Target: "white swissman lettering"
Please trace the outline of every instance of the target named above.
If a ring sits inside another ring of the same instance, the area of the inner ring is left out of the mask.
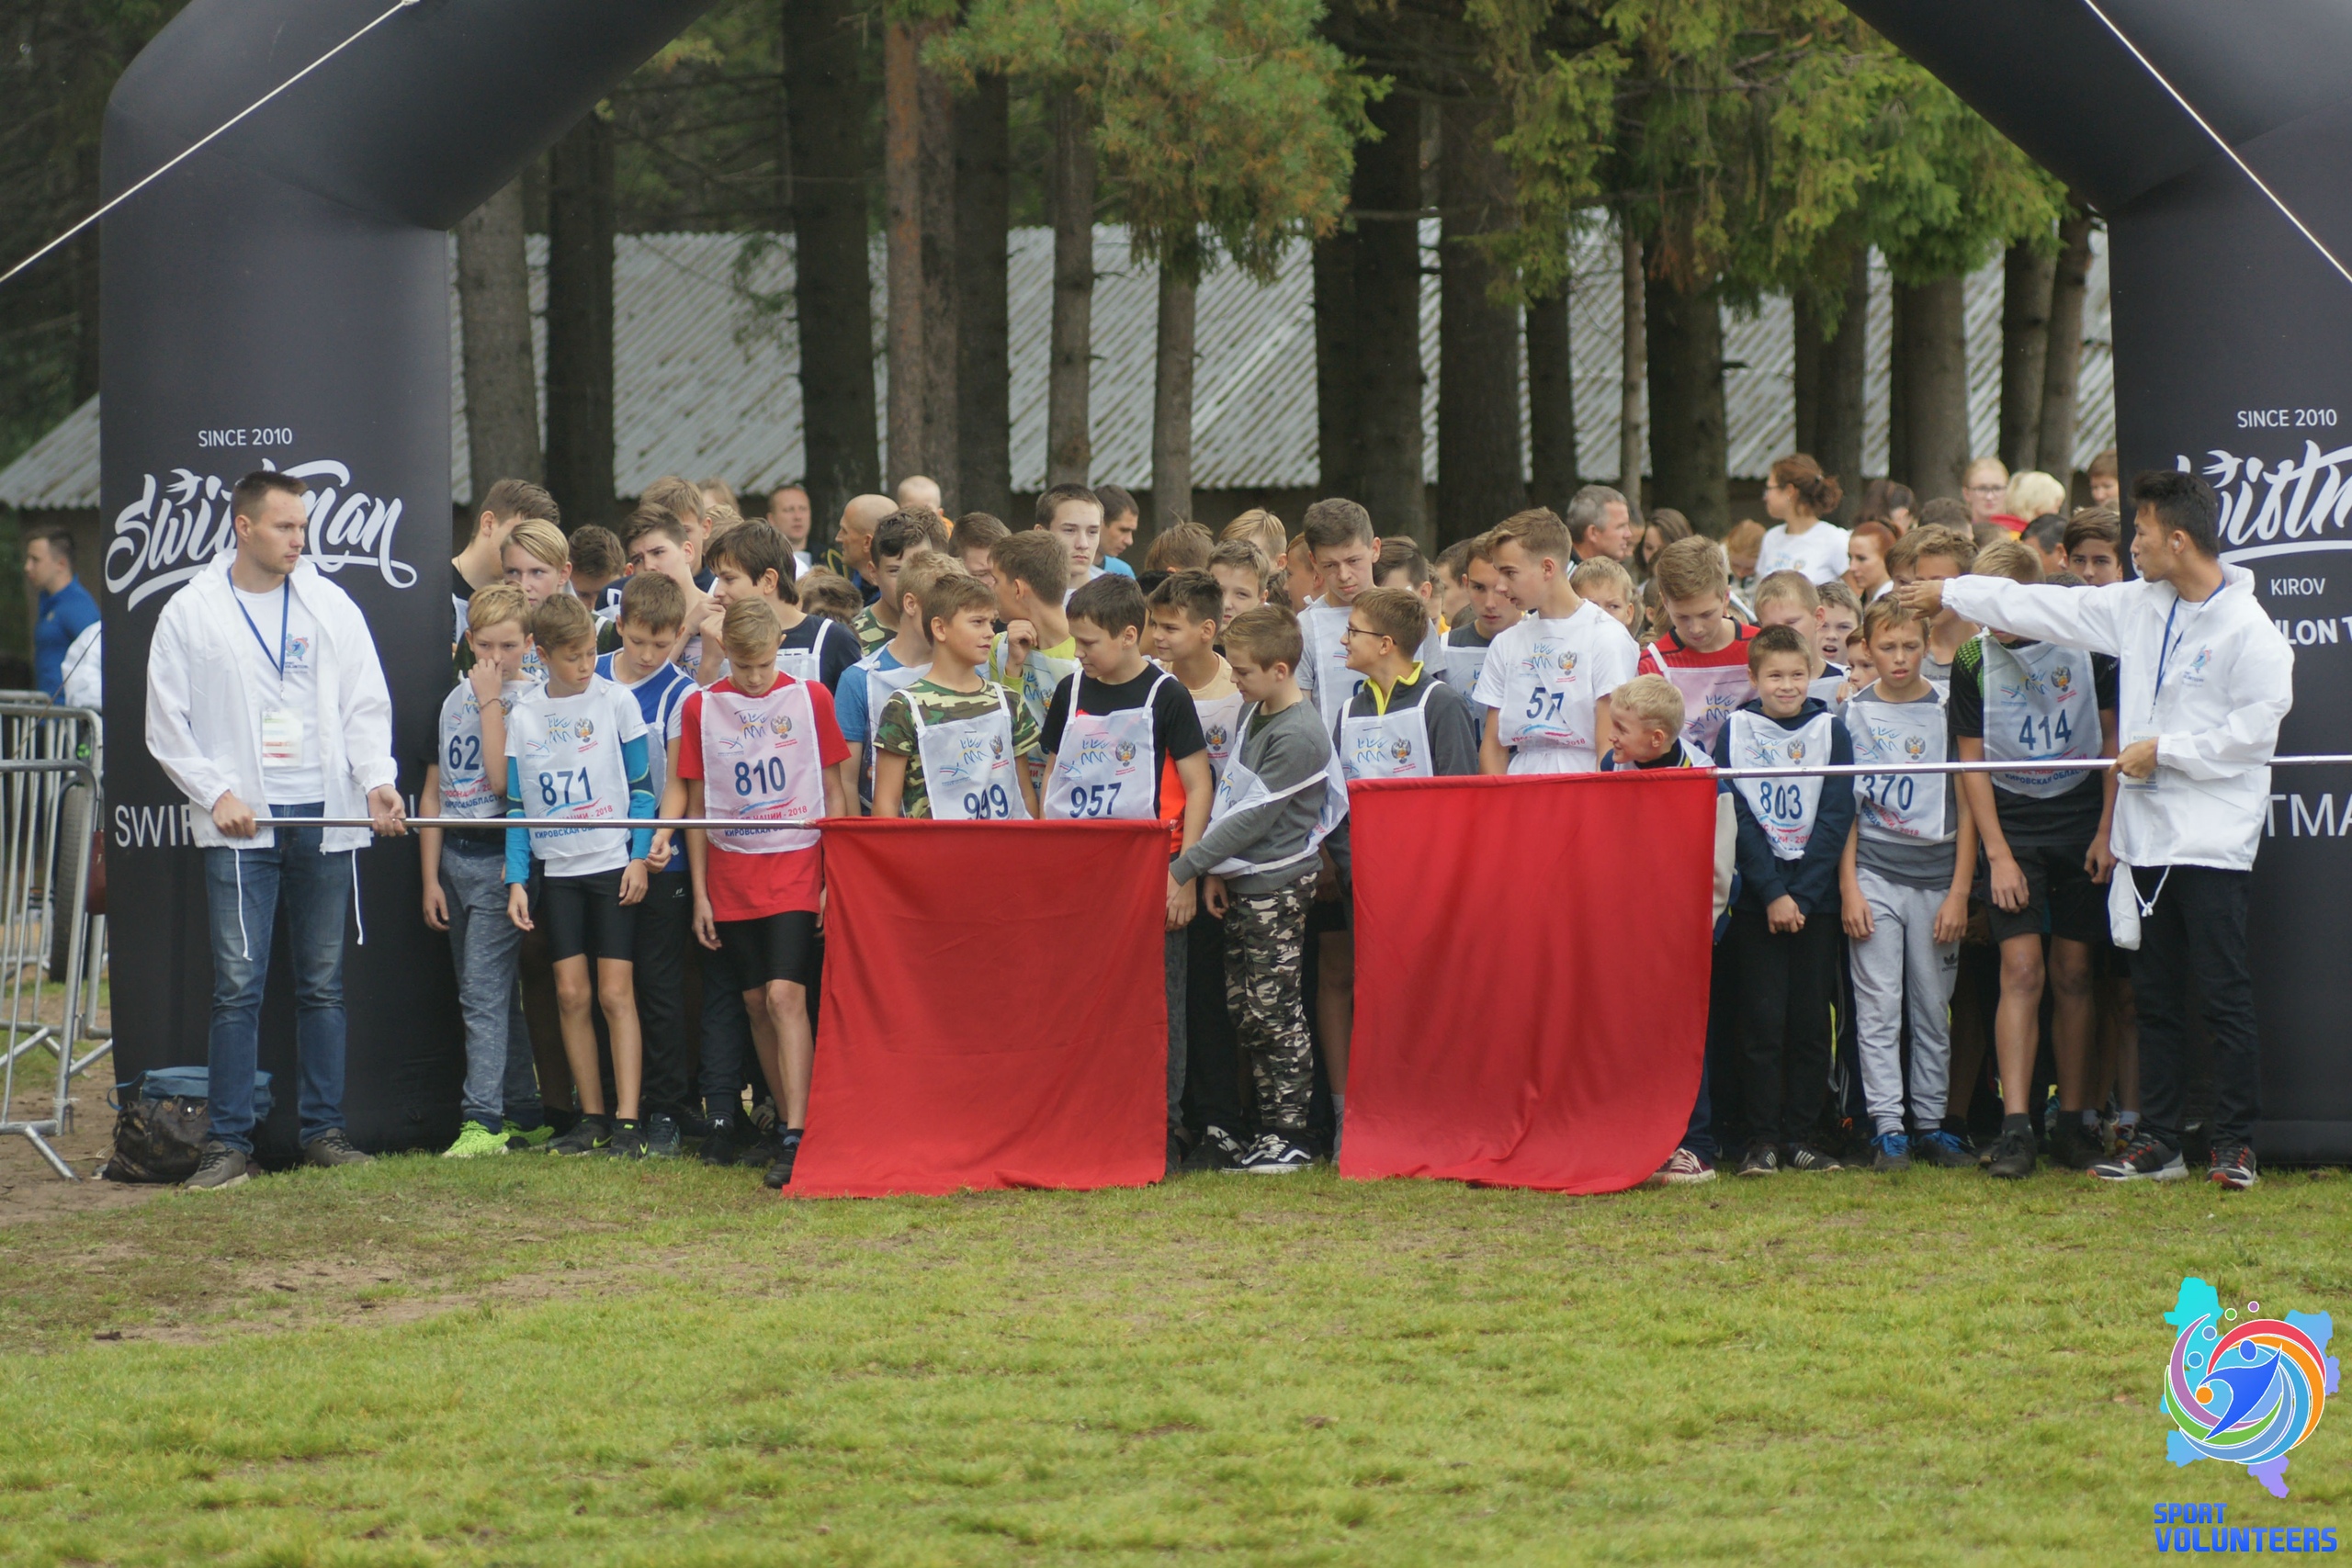
[[[140,496],[117,513],[104,564],[107,589],[130,607],[198,575],[216,555],[234,547],[231,493],[236,481],[180,468],[164,482],[153,474],[144,476]],[[350,489],[351,471],[343,462],[322,459],[287,467],[283,471],[311,485],[304,500],[310,522],[304,553],[321,571],[333,574],[350,565],[373,566],[390,588],[408,589],[417,581],[416,567],[393,556],[393,539],[403,511],[402,500]]]

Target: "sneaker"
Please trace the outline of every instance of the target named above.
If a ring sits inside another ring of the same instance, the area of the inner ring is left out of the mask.
[[[1872,1170],[1880,1172],[1908,1170],[1913,1164],[1910,1139],[1901,1132],[1878,1134],[1871,1141]]]
[[[1313,1163],[1312,1154],[1305,1147],[1277,1134],[1269,1133],[1261,1136],[1247,1154],[1237,1169],[1241,1174],[1283,1175],[1304,1170]]]
[[[778,1139],[779,1156],[770,1166],[763,1179],[763,1186],[772,1190],[779,1190],[790,1183],[798,1151],[803,1140],[802,1129],[793,1129],[783,1132]]]
[[[2102,1180],[2125,1181],[2146,1179],[2164,1181],[2183,1179],[2188,1174],[2186,1163],[2179,1151],[2168,1147],[2143,1133],[2133,1137],[2114,1157],[2093,1165],[2087,1173]]]
[[[2031,1175],[2036,1167],[2037,1158],[2032,1134],[2030,1127],[2004,1131],[1994,1145],[1986,1168],[1990,1176],[2007,1179],[2021,1179]]]
[[[202,1190],[220,1190],[245,1183],[250,1178],[250,1163],[247,1155],[217,1140],[206,1140],[197,1169],[181,1184],[189,1189]]]
[[[655,1112],[647,1120],[646,1137],[646,1154],[652,1157],[668,1158],[679,1157],[683,1152],[682,1130],[676,1117],[665,1112]]]
[[[1174,1132],[1170,1132],[1166,1138],[1166,1159],[1164,1168],[1164,1177],[1173,1177],[1182,1173],[1188,1152],[1182,1137]]]
[[[2084,1126],[2078,1113],[2061,1111],[2050,1144],[2052,1162],[2069,1169],[2086,1170],[2105,1157],[2106,1153],[2097,1125]]]
[[[371,1163],[371,1157],[353,1145],[343,1129],[333,1129],[301,1146],[304,1164],[322,1168],[335,1168]]]
[[[2257,1184],[2259,1179],[2253,1150],[2243,1145],[2224,1145],[2215,1148],[2210,1156],[2209,1179],[2214,1185],[2242,1190]]]
[[[1659,1168],[1642,1184],[1646,1188],[1700,1184],[1715,1179],[1716,1172],[1710,1164],[1687,1147],[1677,1147]]]
[[[479,1122],[469,1120],[462,1123],[458,1137],[444,1153],[443,1157],[468,1158],[487,1156],[503,1156],[509,1152],[509,1143],[504,1134]]]
[[[645,1125],[641,1121],[615,1119],[608,1142],[594,1152],[600,1156],[619,1158],[640,1159],[647,1156],[649,1142]]]
[[[736,1164],[765,1169],[785,1157],[785,1140],[782,1129],[772,1126],[761,1132],[754,1139],[740,1147]]]
[[[1801,1143],[1792,1145],[1785,1162],[1785,1168],[1794,1171],[1810,1172],[1838,1171],[1845,1168],[1843,1162],[1815,1145]]]
[[[510,1152],[526,1152],[543,1149],[548,1145],[555,1134],[552,1125],[543,1121],[534,1127],[525,1128],[510,1118],[504,1121],[503,1129]]]
[[[1247,1147],[1222,1127],[1212,1125],[1204,1128],[1200,1140],[1183,1160],[1182,1168],[1187,1172],[1223,1171],[1236,1169],[1248,1153]]]
[[[591,1154],[608,1145],[612,1130],[604,1118],[584,1114],[569,1132],[550,1141],[547,1147],[551,1154],[571,1156]]]
[[[1938,1127],[1918,1135],[1912,1143],[1912,1156],[1938,1168],[1962,1168],[1976,1165],[1976,1157],[1959,1135],[1945,1128]]]
[[[1745,1177],[1775,1177],[1781,1169],[1778,1150],[1770,1145],[1752,1145],[1745,1154],[1738,1169],[1738,1175]]]
[[[736,1165],[742,1156],[744,1145],[744,1130],[736,1117],[722,1114],[710,1119],[708,1130],[701,1141],[698,1156],[703,1164],[715,1167],[727,1167]]]

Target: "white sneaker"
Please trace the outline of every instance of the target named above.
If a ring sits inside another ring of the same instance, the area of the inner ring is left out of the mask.
[[[1239,1173],[1278,1175],[1289,1174],[1305,1169],[1313,1163],[1313,1156],[1308,1150],[1275,1134],[1261,1135],[1236,1168]]]

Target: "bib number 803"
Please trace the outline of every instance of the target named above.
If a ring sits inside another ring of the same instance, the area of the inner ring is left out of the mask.
[[[1073,817],[1099,818],[1110,816],[1123,784],[1116,783],[1105,784],[1074,786],[1069,796]]]
[[[1804,811],[1803,797],[1798,785],[1793,783],[1776,784],[1767,781],[1758,783],[1757,789],[1757,808],[1758,815],[1775,823],[1792,824],[1802,820]]]
[[[963,796],[962,805],[967,818],[976,820],[998,820],[1009,818],[1011,815],[1009,796],[1001,784],[989,786],[987,790],[969,792]]]

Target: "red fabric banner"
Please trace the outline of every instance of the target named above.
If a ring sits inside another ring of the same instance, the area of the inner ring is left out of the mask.
[[[1350,792],[1354,871],[1355,1010],[1340,1173],[1347,1178],[1416,1176],[1576,1192],[1622,1191],[1650,1175],[1679,1143],[1694,1099],[1703,1054],[1711,959],[1712,870],[1716,782],[1705,770],[1358,783]]]
[[[803,1197],[947,1193],[969,1188],[1084,1188],[1148,1184],[1164,1175],[1167,1030],[1163,962],[1168,837],[1162,823],[967,823],[830,819],[825,829],[827,952],[808,1130],[786,1195]]]

